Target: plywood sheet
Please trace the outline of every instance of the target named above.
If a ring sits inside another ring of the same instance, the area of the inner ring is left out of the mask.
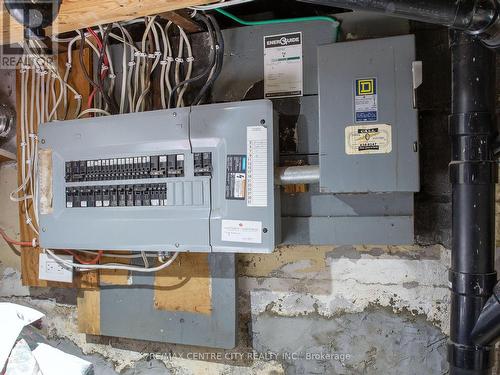
[[[154,308],[161,310],[191,312],[206,314],[210,314],[212,310],[211,301],[212,297],[210,272],[208,260],[208,254],[202,253],[184,253],[179,255],[175,262],[169,267],[156,274],[154,285]]]
[[[78,328],[79,332],[88,334],[99,335],[100,333],[100,289],[88,289],[86,290],[79,290],[77,300],[78,322]]]

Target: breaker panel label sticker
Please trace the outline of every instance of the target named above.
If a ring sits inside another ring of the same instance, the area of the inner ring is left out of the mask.
[[[364,79],[356,79],[354,87],[355,94],[354,99],[355,122],[376,122],[378,119],[378,109],[377,86],[377,78],[366,78]]]
[[[369,125],[357,125],[347,126],[345,129],[345,152],[349,155],[372,154],[384,154],[392,152],[392,129],[390,125],[386,124],[371,124]]]
[[[272,98],[298,96],[303,96],[303,67],[302,44],[302,32],[292,33],[264,36],[264,92],[265,98]]]
[[[249,221],[227,220],[222,220],[221,229],[221,240],[224,241],[232,242],[253,243],[258,244],[262,243],[262,222],[258,221]]]
[[[226,163],[226,178],[225,195],[226,199],[233,200],[244,200],[246,196],[246,181],[247,159],[247,155],[228,155]]]
[[[249,126],[247,129],[247,207],[267,207],[268,186],[267,173],[268,166],[267,165],[268,152],[267,147],[267,128],[263,126]]]

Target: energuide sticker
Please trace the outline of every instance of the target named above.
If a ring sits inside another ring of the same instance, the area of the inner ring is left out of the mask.
[[[363,79],[356,79],[354,83],[354,110],[355,116],[354,120],[356,123],[365,122],[376,122],[378,119],[378,109],[377,86],[377,78],[365,78]]]
[[[257,244],[262,243],[262,222],[258,221],[250,221],[228,220],[222,220],[221,229],[221,240],[231,242],[255,243]]]
[[[302,32],[292,33],[264,36],[264,92],[265,98],[272,98],[298,96],[303,96],[303,68],[302,45]]]
[[[345,129],[345,152],[349,155],[374,154],[384,154],[392,152],[392,129],[390,125],[386,124],[371,124],[369,125],[357,125],[347,126]]]

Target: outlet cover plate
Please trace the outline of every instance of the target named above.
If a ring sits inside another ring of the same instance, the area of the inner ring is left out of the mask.
[[[73,267],[68,267],[59,263],[55,260],[51,258],[45,253],[40,253],[39,258],[39,279],[42,280],[63,282],[72,283],[73,281]],[[57,255],[61,258],[68,261],[73,262],[73,257],[69,255]]]

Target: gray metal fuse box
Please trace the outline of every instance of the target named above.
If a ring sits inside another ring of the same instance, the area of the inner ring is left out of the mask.
[[[40,245],[45,248],[64,249],[80,249],[218,252],[272,252],[280,239],[278,194],[273,181],[275,163],[274,128],[272,102],[265,100],[212,105],[48,123],[40,126],[39,189]]]
[[[418,123],[417,112],[414,108],[414,91],[412,65],[415,59],[415,43],[413,34],[401,36],[331,44],[319,47],[318,52],[320,140],[320,192],[329,193],[414,192],[419,190]]]

